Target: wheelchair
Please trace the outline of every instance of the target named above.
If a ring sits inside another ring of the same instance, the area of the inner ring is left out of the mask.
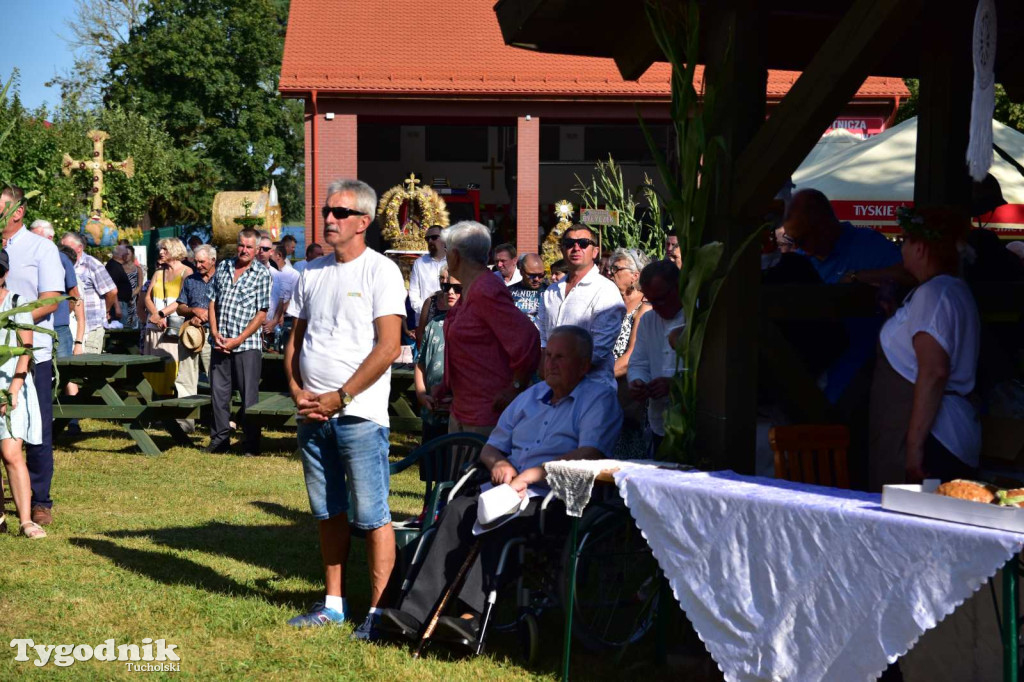
[[[524,535],[504,541],[489,591],[477,639],[453,642],[469,649],[476,656],[484,652],[489,635],[517,634],[521,655],[529,665],[535,662],[540,650],[539,617],[550,609],[564,610],[574,584],[572,636],[590,651],[617,651],[639,641],[653,628],[660,594],[661,572],[644,538],[613,487],[599,485],[578,524],[576,547],[570,542],[569,520],[551,492],[542,501],[536,523]],[[406,596],[430,546],[436,526],[424,531],[399,591],[399,600]],[[475,463],[450,490],[447,501],[462,493],[474,492],[490,478],[484,466]]]

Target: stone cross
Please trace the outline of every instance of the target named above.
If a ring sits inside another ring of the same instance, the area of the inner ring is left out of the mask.
[[[75,170],[92,171],[92,179],[93,211],[102,211],[102,197],[104,172],[120,171],[130,178],[134,175],[134,160],[130,157],[123,161],[108,161],[104,159],[103,154],[104,141],[110,138],[105,131],[93,130],[86,135],[93,143],[92,159],[88,161],[81,161],[73,159],[69,154],[64,154],[62,164],[62,171],[65,176],[69,176]]]

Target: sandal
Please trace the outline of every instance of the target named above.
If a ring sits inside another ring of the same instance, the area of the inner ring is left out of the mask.
[[[47,535],[44,529],[39,524],[31,521],[21,524],[20,528],[21,534],[30,539],[38,539],[45,538]]]
[[[0,512],[0,533],[7,533],[7,526],[6,517],[4,513]]]

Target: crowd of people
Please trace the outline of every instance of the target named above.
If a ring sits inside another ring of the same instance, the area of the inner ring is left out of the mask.
[[[370,612],[353,636],[371,640],[384,630],[403,637],[416,632],[466,550],[476,516],[477,496],[470,495],[448,506],[441,516],[439,530],[411,592],[398,609],[384,609],[384,590],[394,566],[394,539],[388,502],[388,406],[391,364],[398,358],[403,329],[415,330],[415,389],[423,420],[423,442],[448,433],[475,433],[487,439],[481,458],[491,481],[480,490],[508,485],[517,498],[529,498],[545,485],[543,463],[558,458],[591,458],[617,455],[642,457],[656,447],[670,379],[677,369],[668,335],[683,324],[678,293],[679,267],[671,260],[650,261],[642,252],[617,250],[603,275],[597,234],[585,225],[572,225],[561,238],[562,259],[548,268],[537,253],[519,254],[511,243],[492,246],[490,229],[472,220],[426,230],[428,251],[412,263],[407,293],[399,266],[365,246],[377,201],[373,189],[360,181],[342,179],[329,187],[323,213],[328,254],[307,264],[295,286],[287,313],[295,322],[285,348],[285,370],[301,421],[298,438],[311,510],[318,522],[325,581],[325,598],[289,622],[296,627],[319,626],[352,618],[343,590],[352,526],[364,533],[371,586]],[[439,632],[455,637],[475,629],[499,540],[539,511],[539,498],[526,504],[520,519],[489,535],[459,595],[466,612],[442,622]],[[623,428],[624,406],[632,417]]]
[[[371,586],[370,612],[353,636],[371,640],[383,632],[406,638],[419,632],[442,586],[449,584],[474,538],[479,496],[506,485],[524,502],[519,519],[483,536],[481,550],[457,598],[458,612],[439,621],[437,637],[463,640],[475,637],[496,547],[537,512],[545,462],[555,459],[654,456],[662,440],[671,384],[680,370],[673,339],[685,324],[679,286],[682,254],[675,236],[668,237],[661,260],[632,249],[616,249],[602,259],[597,234],[587,225],[572,225],[560,238],[562,260],[547,266],[537,253],[519,254],[511,243],[493,246],[489,229],[473,220],[426,230],[427,252],[412,264],[408,289],[398,264],[366,245],[378,201],[373,189],[359,180],[340,180],[330,185],[323,209],[325,246],[310,244],[304,262],[290,263],[296,245],[246,228],[238,234],[235,256],[221,260],[211,245],[161,239],[156,272],[148,283],[129,249],[116,248],[107,267],[85,252],[82,238],[65,234],[58,250],[50,225],[23,226],[25,207],[15,210],[3,230],[4,249],[0,254],[0,313],[23,302],[71,294],[63,304],[51,303],[17,318],[55,331],[58,353],[101,352],[106,325],[140,321],[143,351],[166,358],[163,372],[150,378],[155,389],[183,397],[196,395],[200,368],[209,375],[213,412],[208,453],[230,450],[232,393],[239,392],[242,453],[260,454],[260,428],[245,412],[257,401],[263,351],[282,347],[288,387],[299,415],[298,442],[311,512],[318,521],[326,597],[289,624],[316,627],[352,618],[343,591],[352,526],[364,533]],[[863,485],[971,475],[977,471],[981,439],[973,394],[980,345],[979,316],[970,289],[959,276],[970,221],[952,209],[925,209],[905,219],[902,249],[872,230],[839,222],[822,193],[806,189],[792,197],[776,238],[779,253],[765,260],[764,281],[877,286],[890,317],[854,318],[799,336],[828,400],[840,406],[853,392],[871,393],[871,445]],[[448,433],[476,433],[487,440],[481,458],[490,481],[443,511],[437,535],[409,594],[400,605],[383,602],[396,557],[388,498],[390,372],[407,332],[416,342],[415,389],[423,420],[423,442]],[[35,349],[0,366],[0,382],[12,393],[0,425],[0,450],[8,470],[23,535],[42,538],[52,515],[51,354],[50,336],[23,331],[5,334],[5,345]],[[20,189],[7,188],[2,200],[20,202]],[[901,302],[892,298],[901,285],[910,291]]]
[[[259,424],[245,417],[245,408],[257,402],[263,350],[282,349],[293,319],[285,314],[301,270],[323,253],[320,244],[309,244],[304,262],[290,263],[297,241],[287,234],[276,244],[265,234],[243,230],[239,236],[236,258],[217,261],[217,250],[194,235],[187,246],[177,238],[164,238],[157,243],[158,258],[151,278],[137,260],[134,248],[124,240],[113,248],[105,264],[89,253],[82,234],[65,233],[56,245],[53,224],[41,219],[27,225],[23,189],[7,185],[0,194],[0,207],[8,209],[0,255],[0,312],[44,298],[53,302],[13,318],[21,325],[37,325],[42,331],[4,331],[3,346],[32,348],[31,357],[19,354],[0,366],[0,387],[10,392],[9,403],[0,406],[0,446],[17,512],[20,532],[28,538],[43,538],[54,515],[50,489],[53,475],[52,400],[54,379],[53,358],[103,351],[107,329],[138,329],[141,352],[164,358],[163,369],[145,374],[156,396],[185,398],[197,395],[202,370],[209,379],[213,399],[210,452],[226,452],[232,427],[230,409],[233,390],[242,394],[243,406],[237,415],[244,434],[241,451],[247,455],[259,454]],[[65,394],[76,395],[78,387],[68,382]],[[70,434],[80,431],[74,420],[67,426]],[[194,430],[192,421],[182,421],[186,431]],[[6,520],[0,508],[0,529],[6,528]]]

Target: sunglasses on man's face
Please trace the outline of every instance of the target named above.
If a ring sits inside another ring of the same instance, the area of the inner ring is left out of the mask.
[[[582,249],[585,249],[591,246],[596,246],[596,242],[588,238],[563,238],[561,241],[561,247],[565,250],[571,250],[574,245]]]
[[[338,207],[324,206],[322,209],[322,215],[325,220],[329,215],[333,215],[336,220],[343,220],[353,216],[364,216],[368,214],[345,207]]]
[[[268,252],[272,250],[274,248],[271,246],[261,246],[260,249],[261,252]]]
[[[461,296],[463,288],[461,284],[443,283],[441,287],[444,293],[448,293],[452,291],[457,294]]]
[[[531,279],[542,279],[545,275],[544,271],[539,273],[525,273],[525,277]]]
[[[431,242],[439,239],[440,237],[439,233],[434,235],[427,235],[426,237],[426,241]]]

